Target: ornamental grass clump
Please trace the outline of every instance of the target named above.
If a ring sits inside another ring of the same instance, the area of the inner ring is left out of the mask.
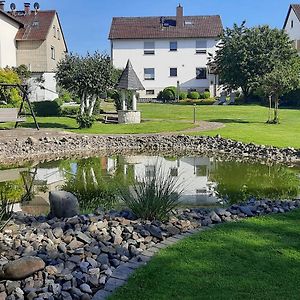
[[[13,213],[13,205],[10,200],[8,200],[1,192],[0,197],[0,232],[2,231],[8,222],[10,220]]]
[[[127,207],[139,218],[146,220],[160,220],[162,221],[168,219],[170,213],[179,205],[179,199],[183,192],[183,190],[176,177],[172,177],[160,168],[153,176],[147,176],[143,178],[137,178],[132,184],[120,189],[120,197]]]

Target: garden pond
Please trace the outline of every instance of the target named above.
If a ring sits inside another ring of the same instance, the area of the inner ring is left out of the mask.
[[[300,193],[300,167],[288,167],[284,165],[270,165],[255,163],[248,163],[220,161],[216,158],[196,156],[182,157],[169,157],[140,155],[130,156],[95,157],[75,160],[69,159],[30,165],[22,168],[0,169],[0,202],[9,200],[15,202],[14,211],[22,211],[36,215],[49,213],[49,191],[64,190],[69,191],[77,196],[83,213],[91,212],[97,208],[111,209],[121,207],[117,195],[121,185],[130,185],[134,180],[138,181],[153,177],[158,172],[174,177],[183,191],[180,198],[180,205],[186,207],[225,205],[242,202],[254,197],[258,199],[289,199],[298,197]]]

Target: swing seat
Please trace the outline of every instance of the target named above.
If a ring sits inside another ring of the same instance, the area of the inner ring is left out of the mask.
[[[0,108],[0,123],[13,122],[25,122],[26,120],[25,118],[21,117],[18,116],[18,113],[19,109],[17,108]]]

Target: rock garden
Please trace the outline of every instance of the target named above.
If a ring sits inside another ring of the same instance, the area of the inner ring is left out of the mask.
[[[15,214],[0,235],[0,299],[104,299],[119,286],[123,285],[135,269],[145,264],[160,249],[172,244],[186,236],[200,230],[208,229],[215,225],[225,222],[234,222],[244,218],[264,215],[285,213],[300,207],[300,200],[279,201],[257,200],[253,199],[244,204],[232,205],[228,208],[206,209],[176,209],[167,221],[146,221],[139,219],[131,212],[127,210],[119,211],[103,211],[99,210],[93,214],[85,215],[78,215],[68,218],[60,218],[35,217],[21,213]]]

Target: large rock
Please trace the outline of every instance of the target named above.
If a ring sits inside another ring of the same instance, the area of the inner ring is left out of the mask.
[[[24,257],[15,261],[10,262],[4,266],[2,271],[0,271],[0,279],[7,280],[21,280],[29,277],[33,274],[45,268],[45,264],[43,260],[37,257],[32,257],[28,256],[30,257]]]
[[[49,193],[50,209],[50,217],[65,218],[70,218],[75,216],[79,214],[79,204],[77,198],[72,194],[68,192],[64,191],[55,191]]]

